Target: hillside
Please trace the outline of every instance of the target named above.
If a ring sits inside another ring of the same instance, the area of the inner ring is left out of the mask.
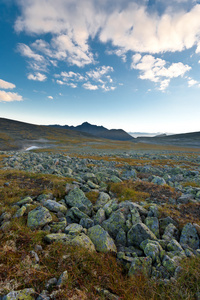
[[[99,126],[93,125],[87,122],[85,122],[80,125],[76,126],[77,127],[72,126],[64,125],[66,126],[55,125],[51,125],[52,127],[59,128],[71,129],[72,130],[86,133],[90,134],[96,137],[108,139],[113,140],[125,141],[129,141],[134,140],[134,138],[128,134],[128,133],[121,129],[112,129],[110,130],[102,126]]]
[[[3,118],[0,118],[0,150],[15,150],[24,148],[32,146],[45,146],[59,142],[65,143],[72,139],[76,139],[87,138],[87,139],[92,138],[89,134],[77,132],[63,128],[54,128],[46,126],[36,125],[31,124],[17,121]]]

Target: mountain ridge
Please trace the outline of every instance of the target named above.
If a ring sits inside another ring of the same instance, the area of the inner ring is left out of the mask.
[[[50,127],[63,128],[70,129],[76,131],[87,133],[99,138],[103,138],[108,139],[122,141],[132,141],[135,139],[125,131],[122,129],[108,129],[102,126],[93,125],[87,122],[83,122],[82,124],[77,126],[59,125],[49,125]]]

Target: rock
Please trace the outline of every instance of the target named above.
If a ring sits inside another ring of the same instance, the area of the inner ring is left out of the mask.
[[[94,209],[95,211],[99,211],[97,210],[101,208],[110,200],[110,196],[106,193],[104,192],[100,192],[97,200],[95,204]]]
[[[48,209],[53,212],[57,212],[66,213],[67,211],[67,207],[53,200],[48,200],[44,202],[43,205],[44,206]]]
[[[75,189],[71,190],[67,196],[65,196],[65,200],[66,204],[70,206],[71,207],[76,207],[81,211],[90,216],[92,211],[92,204],[90,200],[88,200],[88,199],[83,192],[83,191],[78,188],[73,188]]]
[[[69,236],[70,235],[68,235],[64,233],[52,233],[54,234],[49,234],[44,237],[44,240],[48,243],[59,242],[61,241],[62,242],[70,241],[71,240]]]
[[[95,225],[100,224],[104,221],[106,220],[105,211],[104,209],[100,208],[97,212],[93,219]]]
[[[62,287],[67,284],[68,280],[68,274],[67,270],[63,272],[59,278],[57,284],[57,286]]]
[[[99,294],[103,296],[102,300],[103,299],[112,300],[121,300],[119,299],[121,298],[116,295],[105,289],[103,289],[99,287],[94,287],[94,288],[97,292]]]
[[[28,196],[26,197],[20,201],[17,202],[16,205],[20,206],[20,207],[24,205],[25,204],[29,204],[33,202],[32,198]]]
[[[179,233],[178,229],[171,223],[165,228],[165,229],[164,233],[162,237],[162,239],[169,241],[174,238],[177,239],[178,239]]]
[[[148,216],[149,217],[154,217],[158,218],[159,214],[158,207],[156,205],[152,205],[149,207]]]
[[[110,181],[114,183],[119,183],[123,181],[118,177],[114,175],[113,175],[110,177]]]
[[[178,225],[178,223],[170,217],[169,216],[165,218],[161,218],[159,221],[160,233],[162,236],[164,232],[166,227],[171,223],[175,226],[177,227]]]
[[[47,290],[43,290],[40,295],[35,299],[38,300],[50,300],[50,298],[48,294],[48,291]]]
[[[63,219],[58,222],[52,222],[50,228],[51,226],[50,230],[52,233],[56,233],[60,231],[64,231],[65,227],[67,226],[67,222],[65,218],[61,218]]]
[[[149,257],[139,257],[141,258],[136,257],[131,264],[131,266],[129,270],[128,274],[130,277],[135,275],[144,274],[144,275],[149,277],[151,275],[152,265],[152,259]]]
[[[162,261],[162,264],[171,275],[174,275],[174,273],[177,267],[177,263],[167,255],[165,255]]]
[[[159,244],[158,242],[150,241],[149,241],[144,248],[144,252],[147,257],[151,257],[152,258],[152,262],[155,263],[155,261],[158,265],[161,261],[160,260],[160,253],[163,249],[162,248]]]
[[[141,242],[147,239],[153,240],[157,240],[156,236],[154,234],[146,225],[142,223],[138,223],[138,224],[133,225],[129,231],[128,230],[127,236],[127,240],[128,246],[140,246]]]
[[[186,204],[193,201],[194,199],[194,195],[190,194],[183,194],[182,196],[177,199],[177,203],[180,204]]]
[[[17,291],[13,291],[9,293],[5,296],[4,295],[3,300],[33,300],[35,299],[34,294],[35,296],[35,290],[32,288],[28,288],[21,290]]]
[[[28,217],[27,226],[31,228],[32,229],[37,229],[51,222],[52,221],[52,217],[50,213],[49,214],[49,210],[44,207],[40,206],[29,212]]]
[[[184,250],[183,249],[179,243],[178,242],[178,241],[172,238],[168,244],[167,245],[167,250],[170,251],[176,251],[180,252]]]
[[[135,207],[133,207],[130,212],[131,212],[131,221],[132,225],[134,225],[138,223],[142,223],[142,221],[139,213],[137,208]]]
[[[166,183],[166,181],[162,178],[158,176],[152,176],[154,177],[152,181],[151,182],[158,185],[165,185]]]
[[[88,218],[82,218],[80,221],[80,225],[87,229],[89,229],[89,228],[94,226],[94,221],[92,219]]]
[[[127,240],[125,231],[121,228],[120,229],[117,234],[116,237],[115,241],[117,245],[122,245],[126,246]]]
[[[91,240],[95,246],[96,250],[100,252],[104,252],[105,253],[110,251],[113,252],[117,252],[117,250],[115,244],[113,240],[109,235],[107,231],[105,231],[100,225],[96,225],[88,229],[88,235]]]
[[[73,224],[69,224],[65,229],[64,232],[67,234],[69,234],[73,236],[77,236],[78,235],[82,232],[83,232],[83,227],[80,225],[75,223],[71,223]]]
[[[77,247],[77,246],[79,247],[83,247],[88,250],[88,251],[93,252],[95,251],[95,247],[92,241],[91,240],[86,234],[82,233],[78,235],[70,241],[70,244]]]
[[[49,279],[45,285],[45,287],[48,291],[49,290],[56,286],[57,282],[57,280],[54,276],[54,278]]]
[[[21,208],[17,210],[17,211],[13,217],[13,218],[17,218],[21,217],[25,214],[26,210],[26,208],[27,207],[23,206]]]
[[[126,220],[121,210],[116,210],[118,211],[113,212],[109,218],[110,219],[106,220],[102,223],[102,227],[115,239],[118,232],[121,228],[124,230],[126,230]]]
[[[196,229],[190,222],[183,227],[180,238],[180,244],[182,245],[186,244],[187,245],[193,249],[198,249],[200,246],[200,242],[198,234]]]
[[[145,225],[154,233],[157,238],[159,238],[159,221],[157,217],[147,217],[145,220]]]

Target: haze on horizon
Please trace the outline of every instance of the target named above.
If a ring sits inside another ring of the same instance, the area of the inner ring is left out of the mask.
[[[118,0],[114,1],[84,0],[1,0],[0,5],[0,22],[1,44],[0,69],[0,117],[36,124],[43,124],[78,125],[86,121],[92,124],[101,125],[109,129],[116,128],[121,128],[128,132],[162,132],[179,133],[200,131],[199,113],[200,105],[200,1],[192,0]]]

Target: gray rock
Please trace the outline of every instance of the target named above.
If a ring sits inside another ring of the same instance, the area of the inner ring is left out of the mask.
[[[32,229],[37,229],[51,222],[52,221],[52,217],[50,213],[49,214],[49,210],[44,207],[40,206],[29,212],[28,217],[27,226],[31,228]]]
[[[154,233],[157,238],[159,238],[159,221],[157,217],[147,217],[145,220],[145,225]]]
[[[103,207],[110,199],[110,197],[107,193],[103,192],[100,192],[97,200],[95,204],[94,209],[96,211],[98,211],[98,209]]]
[[[174,238],[177,239],[178,239],[179,233],[178,229],[171,223],[165,228],[165,229],[164,233],[162,237],[162,239],[169,241]]]
[[[24,205],[25,204],[32,203],[33,201],[31,197],[28,196],[23,199],[17,202],[16,205],[20,206],[20,207]]]
[[[88,200],[88,199],[83,192],[83,191],[78,188],[74,188],[74,189],[70,191],[68,195],[66,196],[65,197],[66,204],[70,206],[71,207],[76,207],[81,211],[90,216],[92,212],[92,204],[90,200]]]
[[[64,233],[52,233],[54,234],[49,234],[44,237],[44,239],[47,243],[51,244],[49,243],[58,242],[56,241],[61,242],[59,241],[63,242],[67,242],[71,241],[71,240],[70,236]]]
[[[91,240],[86,234],[82,233],[78,235],[69,242],[70,244],[71,245],[72,245],[76,247],[82,247],[88,250],[88,251],[93,252],[95,251],[95,247],[93,242]]]
[[[57,212],[66,213],[67,211],[67,207],[53,200],[48,200],[44,202],[43,205],[44,206],[48,209],[53,212]]]
[[[13,217],[13,218],[17,218],[21,217],[25,214],[26,210],[26,208],[27,207],[23,206],[21,208],[17,210],[17,211]]]
[[[96,225],[88,229],[88,235],[91,240],[95,246],[96,250],[100,252],[117,252],[117,250],[115,244],[113,240],[109,235],[107,231],[105,231],[100,225]]]
[[[186,244],[187,245],[193,249],[198,249],[200,246],[200,242],[198,234],[196,229],[190,222],[183,227],[180,238],[180,244],[182,245]]]
[[[59,278],[57,284],[57,286],[61,287],[67,284],[68,280],[68,271],[67,270],[63,272]]]
[[[132,226],[132,228],[128,231],[127,236],[127,240],[128,246],[140,246],[141,242],[147,239],[153,240],[157,240],[156,236],[154,234],[146,225],[142,223],[138,223],[138,224]]]
[[[102,223],[102,227],[115,239],[118,232],[121,228],[124,230],[126,230],[126,220],[123,214],[120,210],[116,210],[118,211],[113,212],[109,218],[110,219],[106,220]]]
[[[121,228],[120,229],[117,234],[116,237],[115,241],[117,245],[122,245],[126,246],[127,240],[125,231]]]
[[[128,274],[130,277],[136,275],[140,275],[141,273],[147,276],[149,276],[151,275],[152,265],[152,259],[149,257],[139,257],[141,258],[136,257],[131,264],[131,266],[129,270]]]
[[[166,181],[162,178],[158,176],[154,176],[153,180],[151,182],[158,185],[162,185],[166,184]]]
[[[100,208],[97,212],[93,219],[95,225],[100,224],[104,221],[106,220],[105,211],[104,209]]]
[[[34,300],[35,298],[35,290],[31,288],[27,288],[22,290],[17,291],[13,291],[9,293],[5,296],[4,295],[3,300]]]
[[[83,232],[83,227],[80,225],[75,223],[71,223],[73,224],[69,224],[65,229],[64,232],[67,234],[69,234],[73,236],[77,236],[78,235],[82,232]]]
[[[81,219],[79,224],[84,227],[84,228],[89,229],[89,228],[94,226],[94,221],[92,219],[88,218],[83,218]]]

